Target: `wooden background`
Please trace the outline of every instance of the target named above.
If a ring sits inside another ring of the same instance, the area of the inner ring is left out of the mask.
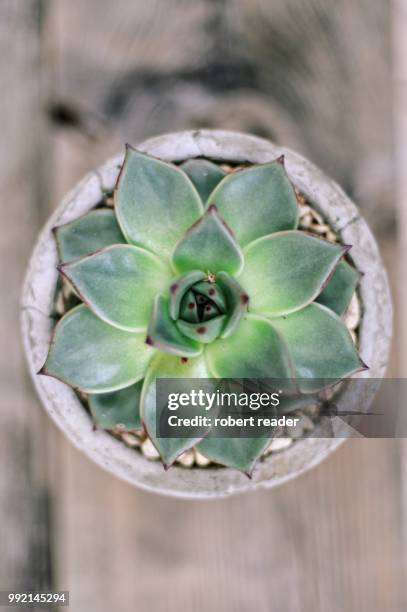
[[[157,133],[193,127],[225,127],[269,136],[304,153],[340,181],[355,198],[378,235],[393,282],[397,313],[402,311],[403,269],[397,267],[407,252],[407,242],[398,231],[406,217],[402,203],[407,199],[407,181],[394,168],[405,168],[407,133],[406,47],[407,9],[404,0],[298,0],[5,0],[0,0],[0,187],[2,215],[0,226],[1,311],[0,502],[0,589],[70,589],[72,611],[213,612],[399,612],[407,609],[407,598],[404,587],[406,540],[404,531],[407,497],[404,485],[404,443],[391,440],[351,440],[314,471],[276,490],[211,502],[176,501],[135,490],[100,470],[69,445],[44,415],[25,372],[18,330],[18,298],[25,266],[38,229],[64,193],[85,173],[124,145]],[[397,333],[390,375],[405,375],[407,328]]]

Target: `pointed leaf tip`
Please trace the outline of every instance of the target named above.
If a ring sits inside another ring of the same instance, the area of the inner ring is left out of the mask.
[[[205,213],[206,214],[207,214],[214,211],[218,212],[218,209],[216,205],[217,204],[211,203],[208,207]]]
[[[285,155],[283,154],[277,158],[276,161],[281,165],[284,167],[285,165]]]

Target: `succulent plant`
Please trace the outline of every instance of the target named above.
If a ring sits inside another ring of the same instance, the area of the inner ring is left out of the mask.
[[[188,448],[197,445],[200,453],[211,460],[249,473],[270,439],[261,438],[219,439],[208,432],[204,439],[170,439],[156,437],[156,378],[276,378],[300,381],[304,393],[319,391],[318,379],[340,380],[365,367],[341,318],[355,290],[360,275],[344,258],[350,247],[329,242],[297,230],[298,212],[296,193],[286,173],[283,158],[227,174],[217,165],[205,159],[194,159],[177,166],[142,153],[128,146],[114,194],[114,209],[98,208],[71,222],[55,228],[60,273],[69,281],[82,303],[68,311],[56,325],[46,361],[40,373],[52,376],[87,394],[92,415],[98,425],[111,431],[119,422],[123,430],[134,430],[144,426],[167,468]]]

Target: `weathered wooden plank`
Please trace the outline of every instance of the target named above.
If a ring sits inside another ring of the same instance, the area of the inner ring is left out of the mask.
[[[32,387],[28,385],[19,336],[18,311],[19,294],[28,255],[36,233],[43,219],[45,198],[43,164],[47,146],[47,127],[42,118],[43,98],[40,75],[41,37],[41,3],[37,0],[9,0],[0,4],[0,54],[3,59],[0,72],[1,85],[0,110],[2,129],[0,144],[0,196],[3,214],[1,228],[0,253],[0,275],[2,282],[0,330],[2,349],[0,356],[0,385],[1,389],[0,426],[0,589],[48,588],[51,580],[49,541],[49,493],[47,483],[46,435],[48,422],[38,406]]]
[[[308,154],[360,196],[371,219],[392,219],[389,161],[391,157],[390,96],[373,98],[376,92],[388,90],[388,2],[301,0],[193,2],[166,0],[143,3],[98,1],[97,20],[94,2],[55,0],[50,10],[47,35],[54,72],[55,100],[78,112],[79,124],[56,129],[54,144],[56,171],[51,187],[55,202],[81,175],[121,147],[124,141],[139,139],[158,132],[204,125],[238,128],[271,135]],[[217,502],[186,502],[153,496],[133,489],[101,471],[58,436],[52,458],[59,468],[55,474],[57,583],[70,590],[74,612],[85,610],[202,610],[327,612],[401,610],[400,486],[398,445],[394,441],[352,440],[316,470],[277,490]],[[380,205],[385,217],[373,214]],[[389,263],[394,260],[394,251],[389,248]]]
[[[313,472],[275,491],[213,502],[188,502],[158,497],[135,490],[103,473],[70,447],[62,446],[60,481],[60,505],[58,545],[59,579],[71,589],[71,601],[75,611],[87,610],[97,603],[98,610],[183,610],[246,611],[254,608],[258,610],[338,612],[345,610],[400,610],[400,566],[398,460],[397,447],[393,441],[353,440]]]
[[[407,162],[407,42],[406,34],[407,28],[407,0],[393,0],[393,21],[394,79],[395,113],[394,124],[395,128],[397,193],[398,247],[398,255],[395,266],[397,274],[397,286],[396,291],[398,308],[396,320],[396,324],[400,341],[398,345],[398,359],[399,363],[398,376],[407,377],[407,324],[405,315],[407,307],[407,273],[405,263],[405,259],[407,251],[407,179],[405,170]],[[407,549],[407,530],[406,526],[407,506],[407,441],[403,439],[402,444],[401,471],[402,513],[403,521],[402,539],[403,547],[403,574],[407,576],[407,557],[405,553]],[[401,415],[404,428],[407,424],[407,414]],[[407,595],[404,590],[404,607],[407,607]]]
[[[392,220],[393,187],[390,10],[390,0],[219,0],[215,1],[155,0],[151,3],[100,0],[96,3],[80,0],[65,2],[52,2],[56,40],[52,53],[57,56],[55,96],[85,114],[89,113],[112,128],[105,136],[109,142],[130,140],[134,142],[160,132],[202,126],[238,129],[272,137],[304,153],[335,177],[356,197],[377,227]]]

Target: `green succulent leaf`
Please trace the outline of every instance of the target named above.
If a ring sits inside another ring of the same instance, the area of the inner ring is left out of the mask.
[[[177,243],[173,256],[173,263],[178,272],[186,272],[191,270],[198,269],[215,273],[223,270],[232,274],[236,274],[240,272],[243,266],[243,256],[239,246],[230,230],[219,215],[215,206],[211,206],[201,218],[187,230],[186,235]]]
[[[141,418],[149,436],[157,449],[166,467],[170,466],[181,453],[195,445],[201,438],[201,436],[194,438],[163,438],[157,437],[156,424],[160,417],[160,412],[167,406],[157,406],[156,395],[156,382],[157,378],[179,378],[188,379],[209,378],[209,374],[203,357],[185,360],[169,355],[161,354],[157,354],[150,366],[146,375],[143,387],[141,401]],[[157,409],[160,411],[157,416]],[[188,387],[184,390],[188,391]]]
[[[214,378],[248,378],[263,379],[268,378],[291,379],[294,375],[286,345],[281,335],[266,318],[247,314],[240,323],[233,335],[225,339],[219,339],[208,345],[205,350],[209,370]]]
[[[270,316],[276,316],[290,313],[300,309],[313,301],[321,291],[341,258],[348,251],[349,247],[333,244],[298,231],[289,231],[266,236],[250,244],[245,250],[245,265],[244,270],[239,280],[245,288],[250,296],[250,302],[251,310]]]
[[[219,336],[226,319],[226,315],[220,315],[204,322],[192,323],[186,322],[180,319],[176,324],[180,331],[187,337],[199,342],[206,344],[211,342]]]
[[[119,177],[115,193],[116,214],[121,228],[128,242],[146,248],[165,258],[169,259],[177,241],[186,229],[202,215],[203,207],[198,193],[186,174],[175,166],[144,154],[128,146],[125,161]]]
[[[148,329],[146,342],[151,346],[163,351],[176,355],[186,357],[192,357],[200,355],[203,349],[202,344],[184,336],[179,330],[175,322],[170,316],[168,299],[161,295],[156,298]]]
[[[266,437],[248,438],[221,438],[211,437],[209,433],[197,446],[198,450],[206,457],[211,460],[222,465],[238,469],[251,477],[256,462],[270,442],[270,438]]]
[[[101,251],[77,261],[58,267],[62,274],[66,276],[82,299],[99,318],[116,327],[129,331],[141,331],[146,329],[150,317],[155,296],[168,286],[171,277],[169,269],[158,257],[146,250],[130,245],[114,245],[106,248]]]
[[[358,371],[367,368],[360,359],[348,330],[338,315],[322,305],[314,303],[301,310],[289,315],[270,320],[272,325],[279,332],[286,342],[294,367],[296,376],[299,380],[299,386],[302,392],[314,392],[326,386],[325,380],[329,383],[349,376]]]
[[[175,279],[170,286],[170,301],[169,306],[171,318],[175,320],[179,317],[181,302],[185,294],[190,287],[206,277],[205,273],[201,271],[193,270]]]
[[[316,299],[317,302],[326,306],[335,312],[340,316],[344,313],[350,302],[353,294],[360,279],[360,275],[358,271],[345,261],[340,261],[326,286]]]
[[[281,159],[267,164],[255,166],[229,175],[224,178],[209,197],[208,204],[215,204],[218,208],[219,212],[233,231],[237,240],[242,247],[263,236],[279,231],[296,229],[298,221],[298,206],[294,189],[287,176]]]
[[[83,257],[98,250],[110,245],[127,243],[117,222],[114,211],[110,209],[97,209],[91,211],[76,220],[54,228],[54,233],[56,241],[59,260],[63,263]]]
[[[227,302],[227,310],[228,314],[226,323],[221,334],[221,338],[226,338],[233,334],[243,316],[247,310],[249,299],[249,297],[245,291],[236,280],[224,272],[220,272],[217,276],[217,283],[221,288]]]
[[[197,190],[201,198],[202,202],[206,202],[209,196],[221,180],[226,176],[226,172],[222,170],[219,166],[207,160],[201,159],[191,159],[180,165],[181,169],[187,174]]]
[[[145,344],[145,334],[125,332],[109,325],[98,318],[84,305],[79,305],[67,313],[58,323],[55,329],[50,348],[45,364],[40,373],[54,377],[86,393],[103,393],[118,390],[137,382],[143,378],[148,364],[154,351]]]
[[[101,394],[92,394],[88,395],[88,400],[91,413],[94,421],[97,426],[103,429],[114,430],[120,427],[121,431],[131,431],[141,429],[140,408],[140,399],[143,380],[128,387],[111,393]]]
[[[199,315],[194,292],[191,290],[185,294],[181,303],[180,314],[181,319],[190,323],[199,323]]]

